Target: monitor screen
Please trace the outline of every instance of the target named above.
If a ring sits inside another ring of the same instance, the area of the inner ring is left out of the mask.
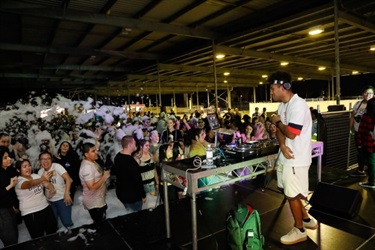
[[[217,114],[215,113],[209,113],[208,115],[207,113],[207,118],[210,126],[212,130],[216,130],[220,128],[220,125]]]

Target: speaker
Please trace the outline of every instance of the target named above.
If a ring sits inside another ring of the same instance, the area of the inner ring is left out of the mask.
[[[362,200],[361,193],[357,190],[351,189],[330,184],[322,182],[319,182],[314,192],[309,201],[312,206],[312,209],[315,210],[325,212],[342,217],[347,218],[351,218],[355,217],[358,213],[361,206]]]
[[[328,108],[328,112],[337,111],[345,111],[345,106],[343,105],[330,105],[326,108]]]

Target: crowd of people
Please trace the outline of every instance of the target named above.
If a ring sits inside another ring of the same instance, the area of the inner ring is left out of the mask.
[[[142,210],[149,197],[157,196],[163,190],[160,185],[165,185],[160,177],[162,163],[200,156],[205,156],[207,145],[216,146],[244,143],[268,139],[279,141],[280,149],[277,165],[278,188],[282,188],[289,203],[296,224],[291,231],[280,239],[283,244],[294,244],[307,239],[305,229],[317,229],[317,221],[308,215],[300,201],[306,199],[308,190],[308,172],[311,162],[311,151],[306,146],[317,133],[317,114],[315,110],[309,109],[304,101],[291,91],[291,76],[284,72],[278,72],[270,76],[271,92],[273,99],[282,102],[275,114],[267,114],[266,107],[260,112],[258,106],[250,117],[248,114],[241,115],[237,109],[230,109],[222,115],[218,111],[216,115],[221,128],[229,129],[232,133],[215,133],[204,111],[197,110],[190,114],[177,115],[172,111],[168,114],[161,112],[158,117],[152,113],[132,112],[127,113],[120,107],[102,107],[94,113],[83,112],[74,118],[73,114],[54,114],[48,121],[28,112],[23,120],[14,115],[0,132],[0,223],[0,240],[7,246],[18,243],[18,233],[17,224],[24,222],[32,239],[56,232],[60,221],[64,228],[69,229],[73,228],[72,205],[77,198],[75,194],[80,190],[83,208],[87,210],[94,224],[99,223],[106,219],[107,204],[106,195],[109,188],[114,188],[118,199],[127,211],[134,212]],[[363,165],[368,164],[370,168],[368,182],[360,184],[364,187],[375,187],[374,178],[374,110],[375,104],[373,87],[367,87],[364,91],[364,99],[354,106],[351,127],[354,131],[359,154],[359,170],[355,175],[363,175]],[[185,198],[182,190],[175,188],[176,199]],[[86,106],[91,107],[93,105],[79,104],[75,109]],[[177,181],[184,182],[183,177]]]
[[[231,133],[218,133],[214,131],[206,113],[200,110],[179,116],[172,111],[168,114],[162,111],[157,117],[153,113],[131,112],[126,113],[122,108],[105,106],[97,108],[94,113],[82,112],[79,116],[70,110],[63,114],[55,114],[47,120],[28,112],[25,120],[16,115],[10,119],[0,131],[0,186],[0,239],[5,246],[18,243],[18,230],[17,225],[23,221],[32,239],[56,232],[60,224],[68,230],[74,227],[75,220],[72,216],[72,205],[78,198],[94,224],[105,221],[108,207],[106,197],[108,190],[113,188],[120,205],[127,211],[136,212],[145,209],[148,198],[162,195],[162,185],[167,185],[160,179],[162,163],[200,156],[205,156],[208,145],[217,147],[264,140],[277,140],[281,148],[276,163],[278,186],[283,191],[289,203],[295,224],[291,231],[279,240],[284,244],[294,244],[307,239],[305,229],[316,229],[318,225],[316,220],[308,215],[301,201],[306,200],[308,191],[308,171],[311,164],[311,150],[305,146],[313,139],[317,139],[319,113],[313,109],[309,109],[304,101],[291,91],[291,76],[284,72],[278,72],[270,76],[271,92],[273,100],[282,102],[275,113],[268,114],[265,107],[260,113],[258,106],[251,116],[247,114],[241,115],[237,109],[229,109],[224,114],[216,112],[217,123]],[[363,91],[363,99],[354,106],[350,122],[350,127],[354,133],[357,147],[359,168],[352,176],[365,176],[364,167],[368,167],[368,181],[359,184],[363,187],[374,188],[375,114],[374,88],[368,85]],[[175,199],[183,199],[185,194],[180,188],[174,187]],[[80,103],[75,109],[93,106]],[[176,177],[176,180],[184,185],[184,178]],[[78,189],[81,196],[75,197]]]
[[[215,135],[203,111],[198,111],[178,117],[172,110],[170,114],[162,112],[157,117],[151,113],[130,113],[119,123],[115,121],[108,123],[105,118],[101,120],[96,116],[84,124],[76,122],[82,118],[73,119],[61,114],[54,115],[50,122],[37,118],[15,123],[2,129],[0,133],[0,155],[2,159],[0,173],[1,187],[0,212],[5,219],[0,222],[0,238],[5,246],[17,243],[17,224],[23,220],[32,239],[57,231],[59,220],[64,228],[70,229],[74,227],[74,220],[72,216],[72,207],[77,189],[82,190],[82,203],[95,224],[106,218],[107,205],[105,200],[107,188],[115,188],[117,197],[128,211],[136,212],[142,209],[148,195],[155,196],[159,194],[160,185],[163,184],[160,178],[160,163],[205,155],[207,145],[215,146]],[[266,113],[241,116],[237,109],[231,109],[222,116],[218,111],[218,118],[222,127],[233,130],[233,135],[219,135],[217,139],[220,145],[235,143],[240,137],[242,142],[248,142],[270,138],[276,138],[276,128]],[[176,188],[176,198],[184,198],[182,192]],[[55,126],[60,120],[69,121],[68,124]],[[15,129],[14,124],[23,125]]]

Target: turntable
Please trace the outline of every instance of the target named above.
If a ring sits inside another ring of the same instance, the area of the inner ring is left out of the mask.
[[[225,146],[223,150],[227,157],[235,158],[238,162],[239,161],[247,160],[271,154],[277,153],[279,148],[278,142],[275,140],[265,139],[263,140],[255,141],[239,144],[230,144]]]

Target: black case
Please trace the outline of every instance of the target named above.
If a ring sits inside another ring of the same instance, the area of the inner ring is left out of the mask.
[[[323,211],[331,214],[346,218],[351,218],[355,217],[358,213],[361,206],[362,200],[361,193],[357,190],[351,189],[330,184],[322,182],[319,182],[314,192],[309,201],[312,206],[313,210]]]

